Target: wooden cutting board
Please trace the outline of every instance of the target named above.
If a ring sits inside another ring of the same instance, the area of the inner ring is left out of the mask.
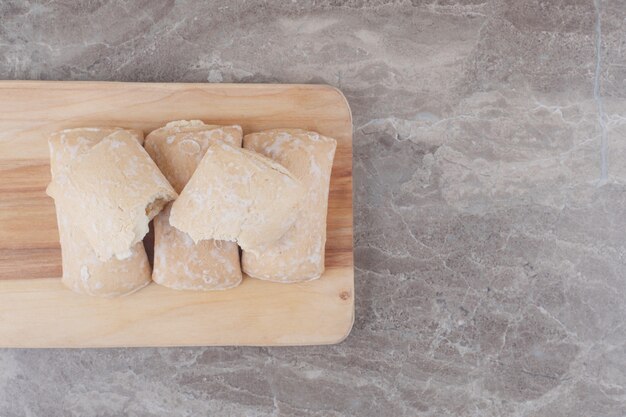
[[[169,84],[88,82],[1,81],[0,86],[0,347],[82,347],[228,345],[301,345],[338,343],[346,337],[353,323],[354,301],[352,227],[352,126],[350,109],[343,95],[332,87],[320,85]],[[309,129],[337,139],[338,144],[332,175],[328,219],[328,238],[326,250],[326,271],[321,279],[301,284],[277,284],[245,277],[241,287],[221,292],[203,293],[175,291],[153,284],[132,295],[116,299],[102,299],[74,294],[60,285],[61,257],[53,202],[44,192],[50,179],[47,142],[47,134],[58,129],[83,126],[117,126],[141,129],[146,133],[176,119],[199,119],[212,124],[240,124],[246,133],[268,128],[289,127]]]

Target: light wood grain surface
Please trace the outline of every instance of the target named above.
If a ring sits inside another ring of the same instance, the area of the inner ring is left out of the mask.
[[[354,314],[352,227],[352,127],[350,110],[343,95],[332,87],[318,85],[170,84],[80,82],[2,81],[0,89],[0,347],[79,347],[221,345],[297,345],[337,343],[349,333]],[[53,201],[44,192],[50,179],[46,136],[53,130],[83,126],[116,126],[142,129],[145,133],[176,119],[200,119],[211,124],[241,124],[245,133],[276,127],[295,127],[314,130],[337,139],[338,145],[331,179],[326,256],[327,270],[320,280],[297,284],[278,284],[246,278],[239,288],[222,292],[202,293],[173,291],[153,284],[133,295],[112,300],[77,295],[60,285],[61,260]]]

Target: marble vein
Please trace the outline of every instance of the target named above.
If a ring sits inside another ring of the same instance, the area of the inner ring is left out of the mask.
[[[601,144],[600,142],[601,152],[601,157],[600,184],[605,183],[608,179],[608,163],[607,156],[608,138],[606,122],[606,116],[602,98],[600,94],[600,77],[601,67],[602,45],[601,14],[601,8],[602,0],[594,0],[594,6],[596,10],[595,41],[596,54],[594,80],[594,84],[593,95],[597,105],[598,117],[598,121],[600,128]]]

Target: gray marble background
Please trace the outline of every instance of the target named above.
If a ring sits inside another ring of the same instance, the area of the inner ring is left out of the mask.
[[[382,1],[263,2],[139,1],[36,2],[8,0],[0,2],[0,79],[19,79],[229,82],[329,83],[343,90],[354,114],[356,321],[351,335],[339,346],[294,348],[206,348],[0,351],[0,416],[355,416],[625,416],[626,412],[626,6],[625,0],[542,0]]]

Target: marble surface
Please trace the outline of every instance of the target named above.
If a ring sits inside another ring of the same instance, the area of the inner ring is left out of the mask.
[[[339,87],[348,98],[354,114],[356,321],[351,335],[338,346],[294,348],[204,348],[0,351],[0,415],[4,416],[380,416],[585,416],[620,417],[626,415],[626,6],[625,0],[493,0],[264,2],[127,1],[37,2],[8,0],[0,3],[0,79],[325,83]]]

